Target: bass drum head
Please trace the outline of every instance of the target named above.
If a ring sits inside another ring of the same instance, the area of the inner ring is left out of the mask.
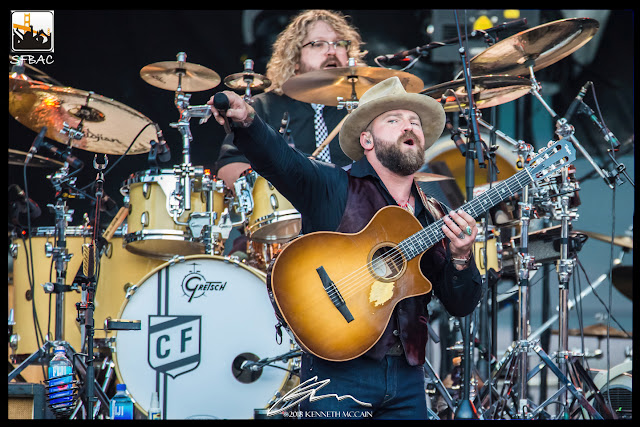
[[[153,392],[158,392],[163,419],[251,419],[255,409],[264,408],[289,379],[288,364],[280,362],[256,372],[241,368],[242,362],[274,357],[289,352],[290,346],[285,340],[281,345],[276,342],[276,318],[266,290],[265,273],[223,257],[206,255],[184,257],[179,263],[168,262],[154,269],[139,282],[122,305],[119,319],[140,320],[141,330],[117,331],[115,343],[116,372],[120,383],[125,383],[138,409],[147,414]]]

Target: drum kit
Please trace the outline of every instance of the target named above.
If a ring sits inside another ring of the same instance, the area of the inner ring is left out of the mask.
[[[48,178],[56,190],[55,227],[40,227],[12,239],[15,298],[10,323],[11,361],[21,364],[8,376],[10,381],[31,363],[44,361],[53,343],[64,343],[71,354],[98,352],[101,362],[96,379],[86,375],[95,390],[74,410],[92,419],[109,406],[107,394],[116,380],[125,383],[139,411],[146,414],[151,393],[158,391],[164,418],[251,418],[296,384],[300,352],[294,340],[274,339],[276,319],[265,288],[267,267],[281,246],[300,233],[301,215],[270,183],[254,171],[246,171],[229,189],[205,167],[192,165],[190,119],[205,123],[212,115],[208,105],[190,105],[191,93],[215,88],[223,81],[215,71],[187,61],[185,52],[178,53],[175,61],[156,62],[140,69],[140,78],[148,84],[173,93],[180,120],[170,124],[182,136],[182,163],[162,170],[156,160],[167,161],[168,148],[158,125],[144,115],[116,101],[91,92],[35,81],[18,72],[9,75],[9,112],[17,121],[40,134],[29,153],[10,150],[9,164],[59,169]],[[534,72],[561,60],[589,41],[598,29],[598,21],[586,18],[561,20],[529,29],[494,44],[470,61],[472,91],[462,78],[424,89],[423,81],[408,72],[356,65],[351,59],[347,67],[315,71],[293,77],[282,86],[285,94],[297,100],[336,106],[351,112],[366,89],[391,76],[399,76],[407,91],[439,99],[446,112],[468,112],[470,107],[491,108],[533,93],[553,117],[559,117],[543,101]],[[504,254],[512,249],[512,271],[521,283],[521,328],[524,332],[528,313],[526,280],[536,267],[536,254],[527,253],[528,221],[537,214],[562,221],[556,236],[569,241],[571,220],[577,219],[579,186],[568,169],[523,192],[522,199],[500,209],[509,215],[493,224],[484,223],[475,250],[480,273],[509,269]],[[68,197],[88,197],[100,204],[99,184],[94,198],[75,186],[73,148],[104,154],[104,164],[94,160],[98,185],[109,155],[149,154],[150,169],[133,173],[122,182],[123,207],[100,237],[91,225],[68,227],[73,211],[66,206]],[[526,354],[533,348],[561,379],[570,371],[565,363],[560,370],[524,333],[496,370],[520,364],[521,374],[502,395],[491,381],[482,397],[483,410],[492,416],[505,409],[512,391],[522,399],[510,409],[515,417],[528,418],[542,411],[526,401]],[[477,123],[512,146],[513,151],[490,149],[486,153],[502,175],[512,175],[533,155],[533,146],[511,138],[477,116]],[[459,188],[465,188],[465,171],[454,148],[442,138],[427,151],[427,163],[445,162],[450,175],[422,174],[421,181],[455,180]],[[243,71],[224,78],[225,86],[242,92],[249,103],[253,92],[270,86],[269,79],[253,71],[253,62],[246,59]],[[233,228],[242,228],[248,239],[246,260],[223,254]],[[50,311],[45,295],[55,295],[55,337],[39,337],[33,319],[46,319]],[[558,260],[562,300],[573,266],[570,250],[561,244]],[[521,238],[507,242],[500,239],[501,227],[519,225]],[[591,415],[598,414],[575,386],[565,388]],[[566,120],[558,129],[590,159],[571,133]],[[87,362],[73,360],[80,372],[89,372],[96,359],[87,356]],[[104,324],[104,338],[93,339],[93,319]],[[43,147],[58,155],[62,162],[36,153]],[[64,150],[43,142],[44,136],[65,145]],[[589,160],[610,185],[611,176]],[[492,175],[478,189],[498,180]],[[55,270],[55,283],[45,264]],[[223,392],[211,399],[213,388]],[[200,366],[208,375],[197,374]],[[566,329],[566,311],[561,325]]]

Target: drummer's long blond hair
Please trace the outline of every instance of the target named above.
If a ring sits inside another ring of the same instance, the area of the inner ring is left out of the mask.
[[[302,43],[307,34],[307,30],[312,23],[322,20],[329,24],[342,40],[351,40],[348,56],[356,59],[356,63],[360,65],[366,51],[361,52],[362,39],[356,28],[347,22],[348,16],[336,11],[320,10],[306,10],[294,17],[285,29],[279,35],[273,45],[273,53],[267,65],[266,76],[273,83],[265,91],[272,91],[282,95],[282,85],[295,74],[295,66],[299,63]]]

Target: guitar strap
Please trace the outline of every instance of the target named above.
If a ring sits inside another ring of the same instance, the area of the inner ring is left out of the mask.
[[[415,180],[414,182],[423,204],[425,207],[431,214],[435,220],[442,218],[446,213],[445,209],[439,201],[431,196],[427,196]]]

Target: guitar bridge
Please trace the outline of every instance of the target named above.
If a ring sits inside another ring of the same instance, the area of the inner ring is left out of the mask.
[[[350,312],[344,300],[339,291],[331,279],[330,279],[323,266],[319,266],[316,270],[319,276],[323,286],[329,297],[334,305],[339,311],[348,323],[354,320],[353,316]]]

